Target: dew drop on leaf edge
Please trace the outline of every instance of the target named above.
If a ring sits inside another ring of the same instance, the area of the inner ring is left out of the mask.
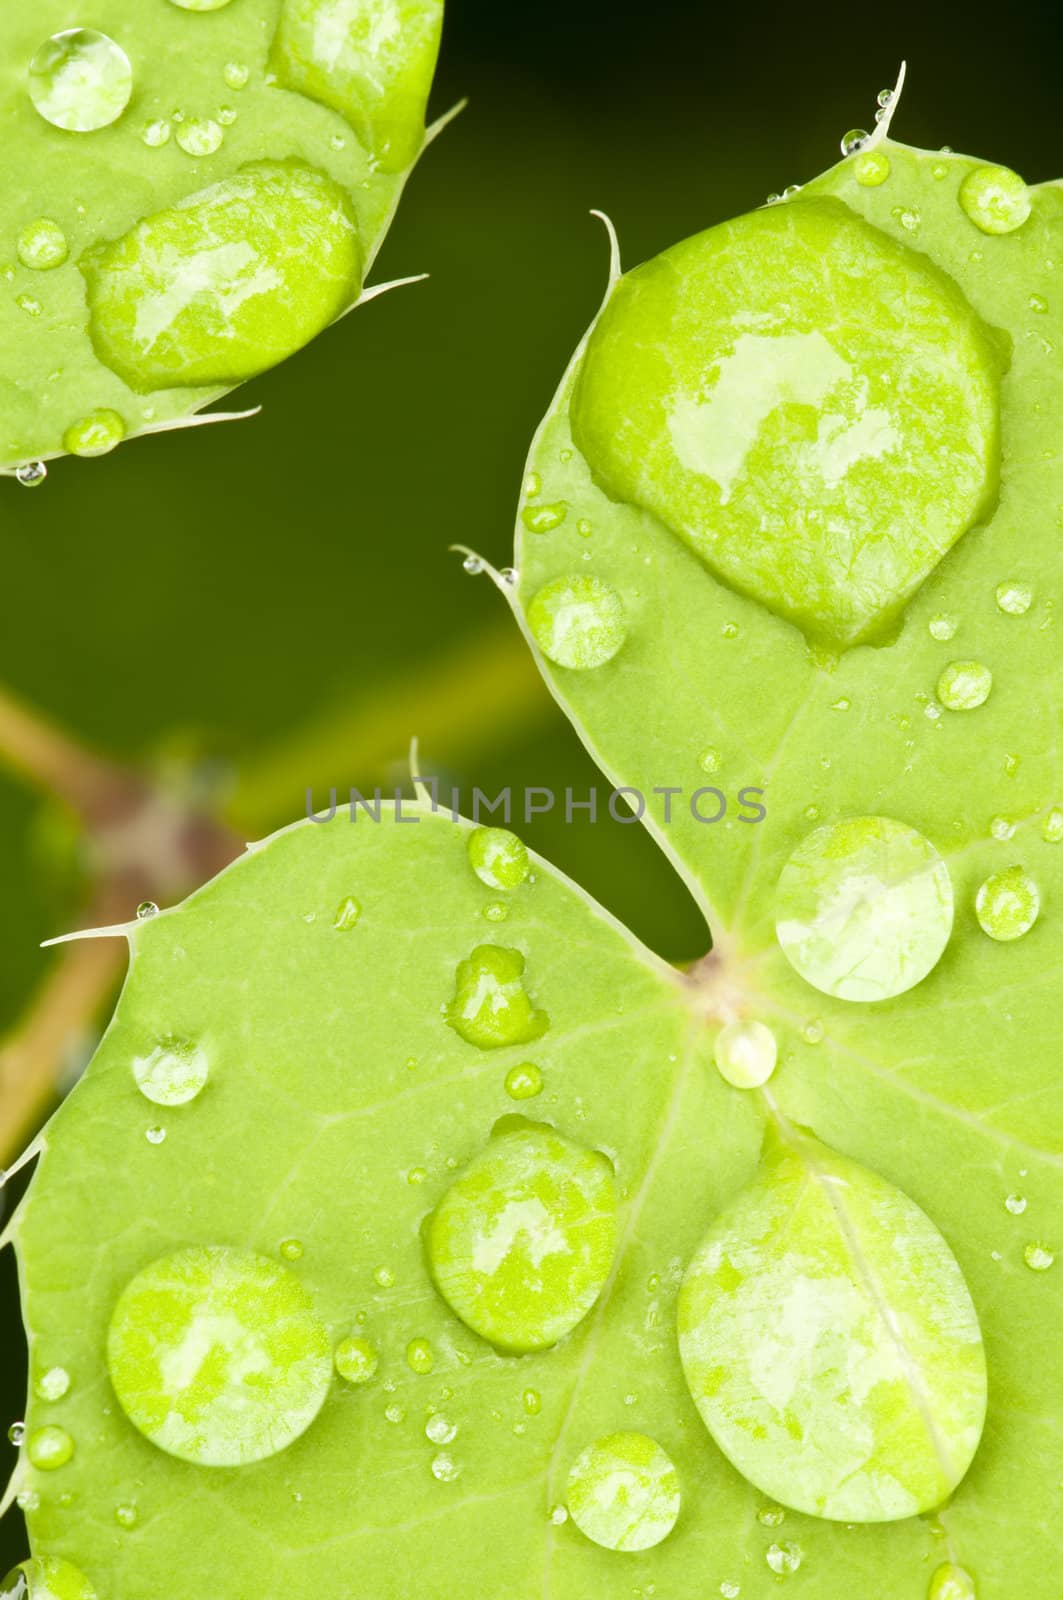
[[[529,629],[542,652],[554,664],[572,670],[580,671],[599,668],[613,659],[623,647],[627,636],[627,622],[624,604],[618,593],[601,579],[591,574],[574,574],[557,578],[540,588],[528,606],[527,617]]]

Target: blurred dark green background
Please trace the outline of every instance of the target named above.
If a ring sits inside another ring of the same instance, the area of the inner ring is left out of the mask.
[[[297,753],[277,769],[258,809],[264,829],[302,813],[304,784],[374,782],[360,767],[357,727],[379,698],[405,681],[413,710],[387,731],[396,767],[418,725],[415,709],[455,651],[507,626],[503,604],[485,580],[468,579],[447,544],[467,542],[501,566],[508,561],[515,501],[529,439],[604,287],[607,248],[592,205],[614,217],[627,265],[834,162],[843,130],[871,119],[877,92],[909,58],[908,89],[893,132],[907,142],[967,150],[1015,166],[1032,182],[1063,172],[1059,116],[1061,17],[1057,4],[1000,7],[994,15],[955,5],[717,7],[708,0],[661,0],[625,9],[613,0],[451,0],[435,110],[468,93],[472,104],[416,172],[375,278],[430,271],[431,281],[371,305],[243,393],[264,411],[254,422],[142,441],[101,462],[60,462],[37,494],[0,481],[4,611],[0,679],[84,737],[129,760],[201,755],[250,779],[280,740],[318,723],[323,760],[304,773]],[[547,819],[524,833],[668,957],[696,956],[703,936],[685,894],[639,829],[612,825],[562,827]],[[0,1022],[13,1021],[45,966],[38,940],[68,924],[73,895],[43,843],[40,803],[6,779],[0,780],[0,855],[6,928],[0,972]],[[590,784],[594,769],[543,691],[490,716],[459,751],[429,742],[424,764],[464,785]],[[24,1363],[10,1251],[0,1260],[0,1417],[20,1415]],[[0,1528],[1,1559],[25,1553],[18,1517]]]

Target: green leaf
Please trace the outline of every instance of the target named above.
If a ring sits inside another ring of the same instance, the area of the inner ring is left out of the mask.
[[[0,161],[0,216],[8,242],[0,298],[0,470],[40,482],[33,464],[63,453],[97,455],[136,435],[182,424],[245,379],[286,358],[358,302],[409,172],[425,142],[424,114],[439,42],[443,0],[199,0],[107,0],[93,12],[91,29],[74,29],[66,0],[48,0],[35,8],[6,7],[0,25],[0,48],[9,67],[0,97],[5,133]]]

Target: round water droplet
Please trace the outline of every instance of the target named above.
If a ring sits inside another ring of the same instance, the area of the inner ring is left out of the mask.
[[[993,679],[991,670],[981,662],[970,660],[952,662],[944,670],[939,678],[936,691],[938,699],[945,708],[954,711],[965,711],[978,708],[986,702],[992,689]]]
[[[142,921],[151,919],[158,915],[159,911],[158,905],[151,901],[144,901],[137,906],[136,913],[137,919]]]
[[[25,1512],[32,1512],[38,1510],[40,1505],[40,1495],[34,1490],[24,1489],[17,1492],[15,1497],[17,1506]],[[4,1600],[15,1600],[6,1588],[0,1588],[0,1597]]]
[[[996,590],[997,605],[1001,611],[1011,615],[1023,615],[1029,610],[1033,599],[1033,592],[1030,586],[1015,582],[1000,583]]]
[[[348,931],[357,925],[361,915],[362,908],[359,902],[352,896],[347,896],[339,904],[334,915],[332,926],[338,931]]]
[[[440,1293],[464,1323],[503,1351],[522,1352],[550,1347],[584,1319],[607,1281],[615,1245],[617,1197],[612,1167],[605,1155],[569,1141],[549,1127],[514,1118],[507,1121],[447,1192],[428,1224],[426,1240],[429,1265]]]
[[[551,531],[562,525],[567,518],[568,506],[564,501],[559,503],[525,507],[522,513],[522,521],[525,528],[531,533],[543,533]]]
[[[18,235],[17,250],[19,259],[24,266],[32,270],[48,271],[61,266],[68,258],[68,243],[62,228],[50,218],[41,217],[27,224]]]
[[[176,133],[176,142],[185,153],[194,157],[201,157],[213,154],[221,147],[224,137],[224,130],[220,123],[213,119],[190,119],[178,125]]]
[[[595,576],[586,574],[559,577],[540,589],[528,607],[527,620],[533,636],[545,656],[557,665],[575,670],[583,670],[600,667],[614,658],[625,643],[627,631],[624,605],[616,591]]]
[[[43,309],[42,303],[33,296],[26,293],[21,293],[16,296],[16,303],[20,310],[33,317],[38,317],[42,315]]]
[[[738,1088],[749,1089],[759,1087],[768,1081],[774,1072],[777,1060],[777,1042],[770,1028],[755,1019],[733,1021],[721,1029],[715,1041],[714,1054],[717,1068],[726,1081]]]
[[[334,1353],[334,1363],[337,1373],[348,1383],[357,1385],[368,1382],[376,1373],[379,1363],[379,1353],[375,1345],[367,1339],[359,1336],[350,1336],[338,1341]]]
[[[737,1600],[741,1593],[741,1587],[737,1582],[725,1580],[720,1583],[719,1589],[720,1595],[726,1600]]]
[[[161,148],[167,144],[171,136],[171,125],[166,119],[155,119],[144,126],[141,135],[142,142],[149,148]]]
[[[420,1375],[429,1374],[434,1368],[434,1352],[430,1341],[422,1337],[411,1340],[408,1344],[406,1350],[406,1359],[410,1370]]]
[[[115,1520],[119,1526],[126,1530],[131,1530],[137,1526],[139,1519],[137,1508],[133,1503],[124,1503],[116,1506],[114,1512]]]
[[[550,1026],[547,1013],[535,1007],[524,985],[525,958],[519,950],[491,945],[480,945],[457,967],[454,996],[446,1008],[447,1022],[464,1039],[482,1049],[497,1048],[530,1042],[542,1036]]]
[[[440,1412],[430,1417],[426,1423],[425,1428],[426,1437],[432,1442],[439,1445],[449,1444],[456,1438],[458,1431],[457,1427]]]
[[[27,1439],[26,1446],[29,1460],[36,1469],[48,1471],[55,1470],[67,1464],[74,1455],[74,1442],[70,1434],[63,1428],[55,1424],[47,1424],[33,1432]]]
[[[928,1590],[928,1600],[977,1600],[977,1592],[973,1578],[964,1568],[952,1562],[946,1562],[937,1568],[931,1577]]]
[[[34,106],[44,120],[65,131],[92,132],[116,122],[126,108],[132,92],[133,76],[129,59],[117,43],[107,35],[91,29],[79,28],[61,32],[48,39],[34,54],[28,70],[28,88]]]
[[[1027,221],[1032,209],[1030,193],[1023,179],[1015,172],[1001,166],[982,166],[971,171],[964,180],[959,191],[960,204],[968,217],[980,230],[988,234],[1001,235],[1015,231]]]
[[[63,1398],[69,1391],[71,1384],[70,1373],[63,1367],[58,1365],[47,1369],[38,1376],[35,1382],[34,1391],[38,1398],[47,1402],[54,1402]]]
[[[247,86],[250,75],[249,69],[245,64],[236,62],[228,62],[223,69],[223,77],[227,86],[237,92]]]
[[[144,1134],[149,1143],[157,1146],[165,1142],[166,1136],[166,1129],[160,1125],[155,1125],[148,1128]]]
[[[792,1575],[800,1569],[803,1561],[803,1552],[800,1546],[792,1542],[782,1543],[773,1543],[765,1553],[766,1562],[772,1572],[780,1576]]]
[[[958,626],[958,621],[955,617],[942,613],[931,618],[928,626],[931,636],[940,641],[949,641],[955,636]]]
[[[527,879],[531,867],[526,846],[517,836],[505,829],[490,827],[478,827],[468,837],[468,856],[476,876],[488,887],[497,890],[510,890],[516,888]]]
[[[1010,1194],[1006,1197],[1005,1206],[1009,1213],[1013,1215],[1022,1215],[1026,1211],[1028,1203],[1025,1197],[1017,1194]]]
[[[860,151],[867,142],[869,136],[866,130],[855,128],[847,131],[843,136],[840,142],[841,154],[847,157]]]
[[[607,1550],[632,1552],[650,1549],[663,1541],[676,1525],[681,1501],[679,1478],[672,1460],[655,1440],[639,1433],[617,1433],[599,1439],[580,1454],[569,1471],[566,1494],[568,1511],[575,1525],[590,1540]]]
[[[21,1421],[15,1421],[7,1428],[7,1437],[9,1442],[16,1447],[21,1447],[25,1439],[25,1424]]]
[[[184,10],[192,12],[208,12],[218,10],[229,4],[231,0],[170,0],[173,4]]]
[[[953,896],[948,870],[933,846],[917,831],[888,817],[863,817],[828,825],[815,830],[794,852],[779,879],[776,904],[776,932],[784,954],[798,973],[816,989],[844,1000],[874,1002],[903,993],[925,978],[943,954],[952,930]]]
[[[444,1451],[436,1455],[431,1464],[432,1475],[437,1481],[447,1483],[455,1481],[460,1475],[461,1469],[449,1453]]]
[[[297,1261],[303,1258],[304,1252],[304,1246],[301,1240],[293,1237],[283,1240],[279,1247],[279,1252],[286,1261]]]
[[[983,931],[996,941],[1007,942],[1020,938],[1030,931],[1037,919],[1040,909],[1040,894],[1037,884],[1021,866],[1015,865],[988,878],[978,889],[975,900],[975,911]]]
[[[9,1573],[0,1586],[0,1600],[97,1600],[96,1591],[82,1571],[61,1558],[46,1556],[24,1561]]]
[[[238,119],[238,113],[235,108],[224,106],[217,111],[217,121],[223,127],[231,127]]]
[[[543,1074],[535,1063],[525,1062],[514,1066],[506,1073],[505,1084],[506,1093],[514,1100],[519,1101],[537,1097],[543,1090]]]
[[[330,1388],[333,1355],[328,1335],[301,1283],[287,1267],[269,1258],[223,1247],[193,1247],[152,1262],[133,1279],[120,1296],[110,1323],[106,1349],[113,1389],[132,1424],[166,1453],[206,1466],[238,1465],[271,1457],[301,1435],[315,1418]]]
[[[134,1056],[132,1066],[133,1076],[141,1093],[154,1104],[172,1106],[188,1103],[201,1093],[209,1078],[209,1060],[203,1048],[191,1040],[170,1036],[162,1039],[144,1055]]]
[[[466,555],[462,563],[463,569],[467,574],[474,575],[480,575],[484,570],[484,563],[482,558],[474,554],[470,554]]]
[[[533,1389],[528,1389],[523,1392],[522,1401],[525,1413],[530,1416],[536,1416],[540,1414],[542,1409],[542,1401],[540,1393]]]
[[[781,1526],[786,1518],[786,1513],[784,1508],[777,1506],[769,1506],[760,1509],[757,1514],[758,1523],[767,1527],[774,1527]]]
[[[1044,841],[1051,843],[1063,841],[1063,808],[1052,808],[1046,815],[1042,824],[1041,834]]]
[[[15,477],[20,486],[27,488],[35,488],[41,486],[47,478],[47,467],[44,462],[39,460],[22,464],[16,469]]]
[[[1054,1265],[1055,1257],[1052,1250],[1040,1242],[1032,1242],[1027,1244],[1023,1252],[1026,1265],[1033,1271],[1041,1272],[1046,1271]]]

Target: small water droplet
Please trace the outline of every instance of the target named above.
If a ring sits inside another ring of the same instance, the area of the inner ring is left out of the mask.
[[[458,1432],[457,1426],[451,1422],[441,1413],[436,1413],[427,1420],[425,1427],[425,1434],[429,1441],[438,1445],[445,1445],[453,1442]]]
[[[192,1040],[167,1035],[145,1054],[134,1056],[132,1064],[133,1077],[141,1093],[154,1104],[169,1106],[186,1104],[196,1098],[206,1085],[209,1075],[209,1060],[204,1050]]]
[[[42,303],[32,295],[23,292],[16,295],[16,304],[20,310],[32,317],[38,317],[42,315],[43,311]]]
[[[993,235],[1007,234],[1021,227],[1029,217],[1032,209],[1030,193],[1023,179],[1013,171],[1001,166],[982,166],[971,171],[964,180],[959,191],[960,204],[966,215],[982,232]]]
[[[290,1261],[296,1261],[301,1259],[304,1253],[304,1247],[302,1241],[297,1238],[287,1238],[280,1243],[279,1252],[284,1259]]]
[[[393,1271],[384,1266],[376,1268],[373,1275],[375,1283],[382,1288],[389,1288],[394,1286],[396,1280]]]
[[[17,482],[24,488],[36,488],[43,484],[47,477],[47,467],[45,462],[38,460],[25,463],[18,467],[15,474]]]
[[[1008,942],[1020,938],[1030,931],[1037,919],[1040,909],[1040,892],[1037,884],[1021,866],[1015,865],[988,878],[978,889],[975,900],[975,911],[982,929],[994,940]]]
[[[161,1145],[166,1140],[166,1130],[163,1126],[155,1125],[148,1128],[145,1132],[145,1136],[148,1142],[155,1146]]]
[[[1013,819],[1003,816],[996,816],[990,820],[989,830],[992,837],[998,841],[1005,842],[1011,839],[1016,832],[1017,824]]]
[[[0,1584],[1,1600],[96,1600],[97,1592],[84,1573],[67,1561],[53,1555],[22,1561]],[[70,1496],[59,1495],[59,1505],[70,1504]],[[33,1493],[31,1509],[36,1509],[39,1502],[37,1495]]]
[[[1023,1252],[1026,1265],[1033,1271],[1041,1272],[1046,1271],[1053,1266],[1055,1258],[1053,1251],[1040,1242],[1032,1242],[1027,1244]]]
[[[928,1592],[928,1600],[977,1600],[975,1583],[968,1571],[960,1566],[950,1561],[939,1566],[931,1576]]]
[[[62,265],[68,258],[68,243],[62,228],[50,218],[41,217],[27,224],[20,232],[17,242],[17,253],[22,264],[29,269],[43,271],[52,270]]]
[[[884,88],[878,93],[877,102],[879,108],[886,109],[892,104],[894,96],[894,90],[891,88]]]
[[[786,1516],[785,1510],[779,1506],[772,1505],[761,1508],[757,1514],[758,1522],[765,1527],[775,1527],[780,1526],[784,1523]]]
[[[939,701],[946,709],[954,711],[966,711],[980,707],[986,702],[992,689],[993,679],[991,670],[981,662],[970,660],[951,662],[943,671],[938,681],[936,690]]]
[[[28,1439],[26,1447],[29,1460],[36,1469],[46,1471],[55,1470],[67,1464],[74,1455],[74,1442],[70,1434],[63,1428],[55,1424],[48,1424],[36,1430]]]
[[[671,1459],[655,1440],[640,1433],[616,1433],[597,1440],[579,1455],[569,1471],[566,1496],[569,1513],[576,1526],[587,1538],[604,1549],[619,1551],[643,1551],[658,1545],[671,1533],[679,1514],[681,1499],[678,1475]]]
[[[1033,599],[1032,589],[1027,585],[1015,582],[1000,583],[996,590],[996,600],[999,610],[1010,615],[1023,615],[1029,610]]]
[[[243,63],[231,61],[224,66],[223,75],[225,84],[234,91],[242,90],[247,84],[250,76],[249,68]]]
[[[943,613],[939,613],[930,619],[928,626],[931,636],[940,641],[948,641],[954,637],[958,628],[958,619],[954,616]]]
[[[535,1416],[541,1414],[542,1404],[541,1395],[535,1389],[527,1389],[523,1392],[522,1401],[525,1412],[530,1416]]]
[[[700,753],[698,760],[698,765],[703,772],[710,774],[717,772],[721,764],[721,755],[717,748],[709,746]]]
[[[144,901],[137,906],[136,913],[137,919],[142,921],[151,919],[159,914],[159,908],[157,904],[151,901]]]
[[[431,1470],[433,1476],[437,1481],[447,1483],[455,1481],[460,1475],[461,1469],[448,1452],[442,1450],[432,1459]]]
[[[525,959],[520,950],[492,945],[480,945],[459,965],[455,977],[455,993],[446,1008],[447,1023],[466,1041],[484,1050],[525,1043],[541,1037],[549,1028],[549,1018],[546,1012],[536,1008],[524,985]]]
[[[543,1074],[535,1063],[525,1062],[516,1065],[509,1069],[505,1078],[505,1090],[512,1099],[518,1101],[534,1098],[543,1091]]]
[[[115,1519],[119,1526],[126,1530],[131,1530],[136,1527],[139,1519],[137,1508],[133,1503],[125,1503],[116,1505],[114,1513]]]
[[[471,553],[466,555],[462,563],[463,569],[467,574],[474,575],[480,575],[484,569],[484,563],[481,557]]]
[[[783,1543],[773,1543],[764,1554],[768,1566],[776,1575],[783,1576],[792,1575],[800,1569],[803,1561],[803,1552],[800,1546],[793,1542]]]
[[[41,117],[53,126],[70,132],[93,132],[117,121],[127,106],[132,92],[133,76],[130,61],[118,44],[108,36],[93,29],[77,28],[54,34],[35,52],[28,70],[28,87],[31,100]]]
[[[62,438],[63,448],[70,454],[81,457],[92,458],[107,454],[116,448],[126,436],[125,422],[117,412],[108,408],[100,408],[88,414],[67,428]]]
[[[512,588],[516,587],[519,575],[516,569],[512,567],[505,567],[499,570],[498,576],[501,582],[506,586]]]
[[[1046,815],[1041,828],[1042,839],[1046,842],[1053,843],[1063,841],[1063,808],[1052,808]]]
[[[424,1338],[415,1338],[408,1343],[406,1350],[406,1361],[411,1371],[420,1375],[428,1374],[432,1371],[434,1364],[434,1352],[430,1341]]]
[[[522,513],[522,522],[528,531],[534,533],[545,533],[553,530],[562,525],[566,519],[569,507],[564,501],[556,503],[525,507]]]
[[[530,871],[530,862],[526,846],[517,836],[505,829],[489,827],[478,827],[469,834],[467,847],[469,860],[475,874],[487,887],[497,890],[513,890],[526,880]]]
[[[379,1364],[379,1353],[376,1346],[369,1340],[360,1336],[348,1336],[337,1343],[334,1352],[334,1364],[338,1375],[350,1384],[359,1385],[368,1382],[377,1372]]]
[[[347,142],[344,136],[335,132],[330,138],[329,143],[332,150],[339,152],[345,149]]]
[[[347,896],[339,904],[334,915],[332,926],[336,931],[348,931],[356,926],[360,918],[362,909],[360,903],[352,896]]]
[[[625,608],[618,592],[590,573],[559,577],[540,589],[528,607],[527,620],[533,636],[545,656],[557,665],[573,670],[597,669],[612,660],[622,648],[627,636]]]
[[[11,1424],[7,1431],[7,1437],[10,1443],[16,1447],[20,1447],[23,1443],[25,1439],[25,1425],[22,1421],[18,1421]]]
[[[869,137],[866,130],[856,128],[846,131],[840,142],[841,154],[847,157],[860,151],[866,143]]]
[[[54,1402],[63,1398],[69,1391],[71,1384],[70,1373],[63,1367],[57,1365],[46,1370],[39,1375],[34,1386],[34,1391],[38,1398],[47,1402]]]
[[[224,137],[224,130],[218,121],[211,119],[200,119],[196,118],[182,123],[177,127],[176,142],[185,153],[194,157],[201,157],[213,154],[221,147]]]
[[[721,634],[725,639],[732,640],[738,637],[740,632],[738,624],[730,620],[721,627]]]
[[[714,1055],[717,1068],[724,1079],[735,1087],[745,1089],[760,1087],[769,1080],[775,1069],[777,1058],[777,1042],[770,1028],[756,1019],[735,1020],[721,1029],[715,1040]]]
[[[224,106],[218,109],[216,116],[217,121],[223,128],[231,126],[238,120],[238,112],[234,107]]]
[[[1028,1203],[1025,1197],[1014,1193],[1008,1195],[1005,1200],[1005,1206],[1009,1213],[1013,1215],[1021,1215],[1026,1211]]]
[[[166,145],[171,137],[171,124],[165,119],[154,119],[145,125],[141,133],[141,140],[149,148],[160,148]]]

